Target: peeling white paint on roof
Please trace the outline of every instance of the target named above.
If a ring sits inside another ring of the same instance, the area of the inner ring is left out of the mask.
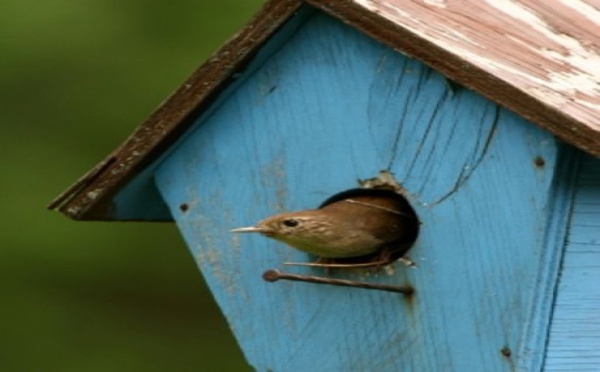
[[[425,4],[434,6],[442,8],[446,8],[446,1],[444,0],[423,0],[423,1]]]
[[[518,19],[526,23],[539,32],[545,33],[547,29],[547,24],[528,8],[524,6],[517,1],[511,0],[486,0],[486,3],[490,6],[501,12],[508,14],[511,18]],[[553,33],[549,33],[550,38]]]
[[[490,73],[509,84],[595,129],[600,128],[600,10],[584,0],[555,0],[544,2],[529,0],[465,0],[447,1],[425,0],[353,0],[358,4],[370,11],[375,12],[415,34]]]
[[[568,7],[579,13],[584,17],[590,21],[596,23],[600,26],[600,11],[599,9],[580,0],[559,0],[562,4]]]

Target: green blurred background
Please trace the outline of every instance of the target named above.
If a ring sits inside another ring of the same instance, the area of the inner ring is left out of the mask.
[[[243,371],[250,370],[173,224],[74,222],[56,212],[45,211],[45,205],[120,143],[168,95],[223,42],[235,33],[263,3],[257,0],[145,0],[53,0],[49,1],[11,0],[0,3],[0,64],[2,132],[2,214],[0,274],[2,301],[0,305],[0,371]]]

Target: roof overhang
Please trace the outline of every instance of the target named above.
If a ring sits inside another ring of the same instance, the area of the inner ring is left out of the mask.
[[[264,44],[305,4],[319,9],[393,48],[425,63],[455,81],[510,109],[554,134],[566,142],[596,156],[600,156],[600,10],[580,0],[570,5],[563,1],[505,0],[482,1],[478,0],[340,0],[336,1],[314,0],[270,0],[250,22],[197,70],[137,128],[127,140],[104,160],[48,205],[50,209],[59,209],[71,218],[85,220],[108,220],[111,202],[116,193],[163,153],[190,128],[195,117],[205,110],[230,83],[235,75],[245,68]]]

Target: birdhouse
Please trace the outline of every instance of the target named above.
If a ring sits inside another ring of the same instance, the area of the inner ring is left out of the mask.
[[[50,205],[77,220],[142,220],[175,222],[250,364],[259,371],[568,371],[600,369],[600,159],[600,8],[587,1],[363,0],[270,0],[249,23],[204,64],[110,155]],[[283,212],[310,210],[382,191],[408,205],[419,228],[400,255],[393,255],[377,266],[359,257],[348,263],[322,267],[315,256],[264,236],[230,232]]]

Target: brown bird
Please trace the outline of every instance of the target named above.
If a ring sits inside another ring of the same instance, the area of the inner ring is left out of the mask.
[[[377,189],[353,189],[335,195],[327,200],[317,209],[278,214],[260,221],[256,226],[237,228],[230,231],[235,232],[255,232],[280,241],[296,249],[325,258],[351,258],[382,253],[388,254],[392,251],[395,258],[399,258],[415,239],[418,228],[418,221],[414,212],[406,200],[391,190]]]

